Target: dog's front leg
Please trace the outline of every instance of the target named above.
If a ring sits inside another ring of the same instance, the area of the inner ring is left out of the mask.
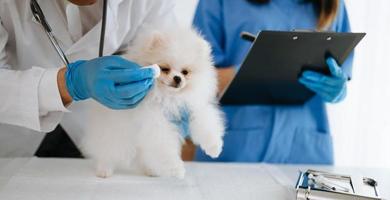
[[[206,154],[214,158],[218,157],[222,151],[223,143],[222,136],[223,138],[225,128],[224,127],[224,123],[223,116],[222,112],[218,110],[217,106],[210,104],[205,105],[193,107],[191,110],[191,114],[189,127],[190,129],[191,137],[194,143],[198,145],[204,150]]]

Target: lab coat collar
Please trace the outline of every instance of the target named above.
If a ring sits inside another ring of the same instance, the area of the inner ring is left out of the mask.
[[[71,60],[80,59],[91,59],[97,57],[99,48],[101,28],[102,24],[102,20],[100,20],[93,28],[72,45],[69,49],[65,51],[65,54],[69,56]],[[108,55],[113,54],[120,45],[121,41],[117,41],[121,38],[116,37],[118,30],[119,25],[118,24],[118,11],[120,3],[124,0],[116,0],[114,1],[108,1],[107,13],[106,32],[104,48],[104,55]],[[110,35],[110,33],[114,33],[116,35]]]
[[[71,62],[81,59],[92,59],[98,56],[102,20],[99,21],[93,28],[80,38],[76,41],[73,41],[70,33],[67,28],[69,27],[66,23],[66,16],[62,16],[63,19],[63,23],[53,25],[49,23],[53,29],[53,33],[58,40],[59,40],[60,44],[69,60]],[[122,42],[122,37],[117,37],[118,31],[118,19],[118,12],[120,4],[123,0],[117,0],[113,1],[108,1],[107,14],[106,30],[106,34],[104,48],[104,55],[110,55],[114,53],[118,49]],[[37,24],[39,24],[33,16],[32,17],[32,21]],[[54,3],[59,13],[61,8],[58,8],[58,5]],[[40,0],[37,1],[41,6]],[[115,33],[114,35],[110,35],[110,33]],[[77,27],[72,28],[81,28],[81,26]]]
[[[41,0],[37,0],[38,4],[40,5],[51,28],[54,35],[60,44],[61,48],[66,49],[67,49],[74,43],[67,29],[66,16],[61,11],[61,5],[58,4],[61,3],[65,3],[63,2],[56,3],[55,1],[43,2]],[[54,11],[57,16],[53,17],[56,19],[61,19],[63,20],[53,22],[49,17],[47,11],[46,7],[53,8],[54,6],[55,10],[56,11]],[[41,27],[42,33],[43,34],[45,34],[45,31],[41,25],[34,17],[30,10],[30,5],[28,2],[28,9],[31,16],[31,19],[36,25]],[[52,6],[48,6],[48,4],[52,4]],[[46,42],[49,42],[49,38],[48,41]]]

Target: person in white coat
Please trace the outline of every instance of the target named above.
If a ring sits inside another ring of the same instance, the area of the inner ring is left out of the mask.
[[[146,94],[152,83],[151,78],[153,72],[148,74],[137,69],[138,65],[115,56],[97,57],[99,46],[103,1],[99,0],[68,0],[72,3],[62,0],[37,0],[60,45],[71,64],[66,68],[48,39],[44,30],[34,17],[30,8],[30,0],[0,0],[0,151],[0,157],[21,156],[33,156],[46,132],[53,131],[61,121],[64,113],[68,112],[67,106],[73,101],[92,99],[97,101],[108,107],[115,109],[127,109],[136,105]],[[141,34],[145,29],[145,23],[149,25],[175,22],[173,11],[173,2],[169,0],[110,0],[108,3],[106,33],[104,48],[104,55],[112,55],[125,50],[137,34]],[[83,130],[75,128],[82,123],[82,115],[85,103],[73,103],[77,108],[68,115],[68,120],[63,121],[71,135],[76,135]],[[125,83],[125,87],[115,89],[116,93],[111,91],[116,82]]]

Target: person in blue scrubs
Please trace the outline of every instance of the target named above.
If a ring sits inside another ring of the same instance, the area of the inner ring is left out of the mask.
[[[334,60],[328,58],[327,62],[332,72],[330,76],[309,72],[305,72],[300,82],[318,94],[305,104],[297,106],[273,106],[267,105],[245,106],[223,106],[227,121],[227,130],[224,140],[224,149],[219,158],[213,159],[204,154],[200,149],[196,150],[195,161],[250,162],[310,164],[334,164],[332,139],[329,128],[325,104],[339,102],[345,97],[347,77],[351,78],[352,54],[340,68]],[[319,25],[319,11],[317,1],[289,0],[271,0],[258,3],[253,0],[200,0],[194,19],[194,25],[211,44],[217,70],[225,70],[231,66],[237,71],[252,44],[240,38],[240,33],[244,31],[249,32],[255,35],[262,30],[271,30],[316,29]],[[349,32],[350,28],[347,12],[343,0],[339,0],[337,4],[335,15],[329,24],[321,27],[324,31]]]

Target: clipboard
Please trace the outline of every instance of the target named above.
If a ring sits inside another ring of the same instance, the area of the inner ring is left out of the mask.
[[[331,74],[325,61],[327,57],[331,56],[335,58],[338,64],[342,65],[352,51],[364,37],[366,33],[347,33],[325,32],[293,31],[262,31],[256,37],[248,54],[240,69],[230,84],[220,97],[220,101],[221,105],[257,105],[261,104],[272,105],[296,105],[303,104],[315,95],[315,94],[297,81],[304,70],[311,70],[326,74]]]

